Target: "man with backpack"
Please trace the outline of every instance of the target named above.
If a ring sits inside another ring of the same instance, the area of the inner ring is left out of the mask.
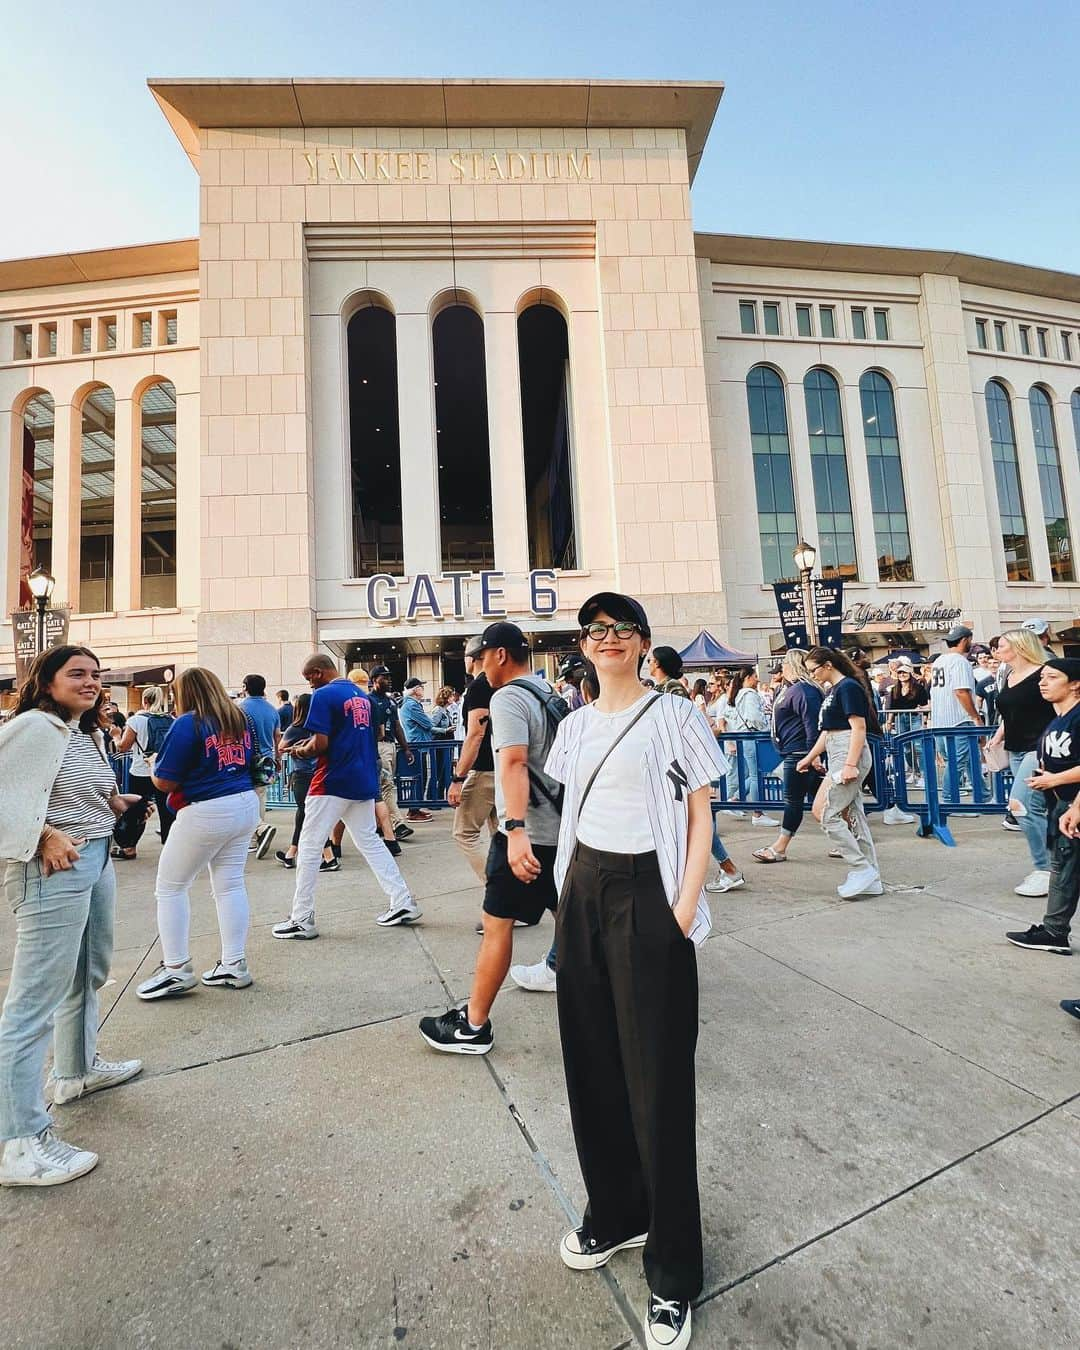
[[[542,772],[559,724],[568,712],[566,704],[545,679],[530,673],[528,643],[520,628],[508,621],[498,621],[485,628],[476,651],[493,692],[489,710],[496,765],[495,802],[499,826],[491,841],[486,868],[483,932],[469,1003],[437,1017],[424,1017],[419,1024],[422,1037],[434,1050],[462,1054],[487,1054],[494,1043],[489,1012],[511,966],[514,922],[536,925],[546,910],[555,911],[557,899],[554,870],[562,797],[561,786]]]

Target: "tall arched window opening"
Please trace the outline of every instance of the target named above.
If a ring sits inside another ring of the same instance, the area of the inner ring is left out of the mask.
[[[1015,434],[1009,395],[1004,386],[997,380],[989,380],[985,389],[987,413],[1007,575],[1008,581],[1032,581],[1033,577],[1023,495],[1020,480]]]
[[[55,406],[52,395],[41,391],[34,394],[24,406],[22,417],[23,484],[21,518],[21,577],[40,566],[52,570],[52,552],[54,447]]]
[[[866,371],[860,380],[860,396],[873,512],[879,581],[909,581],[913,579],[913,570],[903,474],[893,391],[889,380],[878,371]]]
[[[532,568],[575,569],[578,565],[573,496],[569,346],[567,326],[563,315],[552,305],[534,304],[522,312],[517,321],[519,367],[530,562]]]
[[[1080,456],[1080,388],[1074,390],[1071,396],[1071,408],[1075,445],[1078,456]]]
[[[852,580],[858,577],[857,558],[839,385],[830,372],[817,368],[808,372],[804,380],[804,388],[818,526],[818,556],[823,577]]]
[[[442,565],[445,570],[480,570],[494,567],[494,553],[484,334],[482,317],[465,305],[457,304],[440,310],[432,324],[439,495],[441,519]]]
[[[1029,392],[1029,404],[1051,570],[1052,581],[1070,582],[1075,579],[1069,526],[1055,425],[1050,397],[1041,386],[1033,386]]]
[[[380,572],[403,575],[402,497],[395,317],[389,310],[369,303],[352,315],[347,327],[350,427],[350,457],[352,494],[353,576],[367,576]]]
[[[757,366],[749,372],[746,383],[763,575],[765,583],[794,579],[793,551],[799,541],[784,386],[780,377],[771,367]]]
[[[169,381],[149,385],[142,395],[139,406],[141,455],[140,484],[141,491],[140,604],[142,608],[173,608],[176,603],[176,390]]]
[[[105,612],[113,608],[113,589],[115,477],[115,396],[108,386],[100,386],[86,395],[81,405],[81,520],[79,610],[85,613]]]

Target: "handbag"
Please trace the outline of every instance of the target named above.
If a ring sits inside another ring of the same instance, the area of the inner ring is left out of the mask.
[[[245,720],[252,739],[253,753],[248,765],[252,783],[256,788],[267,786],[274,781],[277,775],[277,767],[273,757],[260,751],[257,733],[250,715],[245,713]]]

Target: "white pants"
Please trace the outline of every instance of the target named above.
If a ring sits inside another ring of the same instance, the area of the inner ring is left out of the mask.
[[[343,821],[355,846],[369,864],[382,890],[395,906],[411,906],[412,900],[408,886],[376,828],[375,805],[373,800],[358,801],[331,795],[313,795],[309,793],[305,805],[305,816],[296,857],[296,884],[291,918],[295,921],[314,914],[314,893],[324,843],[338,819]]]
[[[243,958],[249,922],[249,910],[244,874],[250,836],[258,820],[259,804],[254,790],[188,805],[180,810],[160,854],[156,885],[158,926],[165,964],[175,965],[189,960],[190,886],[204,867],[208,868],[218,914],[223,962],[232,963]]]

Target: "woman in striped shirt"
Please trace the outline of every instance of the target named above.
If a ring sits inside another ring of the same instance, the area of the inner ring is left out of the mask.
[[[109,846],[116,817],[141,798],[119,793],[98,724],[102,692],[99,661],[88,648],[66,645],[38,655],[21,690],[14,716],[0,731],[0,777],[3,781],[5,892],[16,918],[16,944],[10,983],[0,1022],[0,1185],[57,1185],[82,1175],[97,1165],[97,1154],[63,1143],[53,1132],[41,1084],[50,1031],[54,1029],[53,1106],[123,1082],[140,1072],[141,1060],[107,1062],[97,1054],[98,992],[108,978],[113,950],[115,879]]]

